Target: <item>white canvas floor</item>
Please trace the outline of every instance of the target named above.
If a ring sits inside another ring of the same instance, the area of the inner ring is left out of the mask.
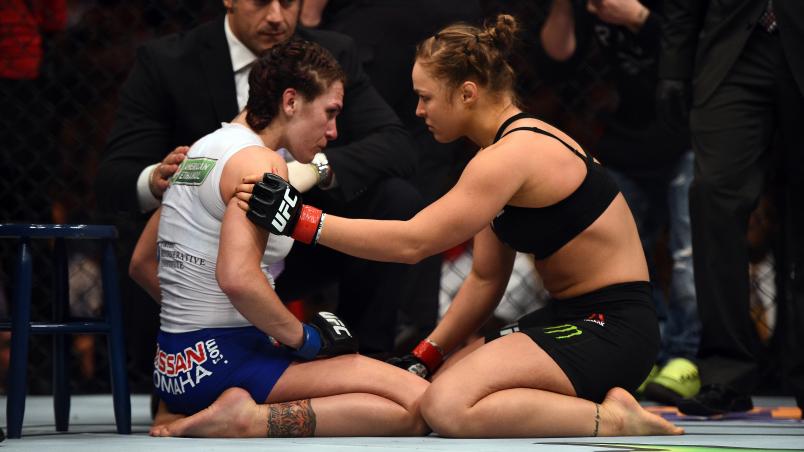
[[[636,451],[703,452],[804,450],[804,422],[792,420],[679,421],[688,434],[676,437],[580,438],[557,438],[466,440],[445,439],[434,436],[419,438],[316,438],[294,439],[209,439],[151,438],[147,434],[150,421],[148,395],[132,395],[133,435],[119,435],[115,433],[111,395],[94,396],[73,396],[69,433],[59,433],[55,431],[51,398],[47,396],[28,396],[22,438],[0,442],[0,449],[8,451],[64,452],[79,451],[147,451],[151,452],[210,451],[292,451],[305,452],[332,451],[359,451],[363,452],[452,451],[470,452],[489,451],[579,452]],[[767,398],[754,398],[756,406],[794,406],[793,399]],[[0,397],[0,424],[6,425],[5,398]]]

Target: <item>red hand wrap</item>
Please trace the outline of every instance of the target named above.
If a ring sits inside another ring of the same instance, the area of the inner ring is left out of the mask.
[[[434,343],[425,339],[420,342],[414,349],[412,352],[413,355],[422,361],[431,373],[436,371],[435,370],[439,367],[443,361],[443,354]]]
[[[303,205],[299,218],[291,235],[294,239],[308,244],[312,243],[315,237],[322,214],[322,210],[308,205]]]

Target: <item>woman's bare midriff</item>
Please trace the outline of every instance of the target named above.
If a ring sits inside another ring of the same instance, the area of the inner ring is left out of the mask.
[[[546,259],[536,260],[535,264],[546,288],[553,297],[558,299],[574,297],[617,283],[650,280],[644,254],[633,218],[622,195],[618,194],[603,214],[591,225],[579,235]]]

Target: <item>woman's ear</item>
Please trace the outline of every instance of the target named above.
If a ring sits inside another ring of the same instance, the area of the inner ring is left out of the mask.
[[[294,88],[288,88],[283,92],[282,99],[282,109],[286,115],[291,116],[294,114],[297,106],[298,98],[298,94]]]
[[[464,81],[459,90],[461,103],[465,105],[469,105],[475,103],[478,98],[478,87],[476,83],[472,81]]]

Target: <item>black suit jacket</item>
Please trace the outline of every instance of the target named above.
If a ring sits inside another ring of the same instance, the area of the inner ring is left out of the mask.
[[[664,11],[667,19],[663,26],[663,38],[659,72],[659,78],[693,80],[693,96],[695,105],[704,102],[722,81],[740,54],[767,3],[767,0],[665,0]],[[779,25],[780,37],[787,59],[800,90],[804,93],[804,52],[800,49],[804,40],[804,3],[800,0],[772,0]]]
[[[144,167],[162,160],[166,154],[178,145],[190,145],[199,138],[219,128],[221,123],[231,121],[238,113],[233,69],[224,30],[223,17],[186,32],[170,35],[147,44],[140,48],[133,68],[121,91],[117,118],[108,140],[106,152],[99,168],[97,182],[97,199],[101,210],[139,212],[135,182]],[[395,114],[377,93],[363,71],[352,40],[338,33],[313,30],[297,29],[297,36],[319,43],[337,58],[347,75],[343,110],[337,121],[339,136],[325,151],[340,186],[326,192],[340,201],[349,202],[364,192],[378,179],[390,176],[409,177],[413,172],[416,161],[412,141]]]

